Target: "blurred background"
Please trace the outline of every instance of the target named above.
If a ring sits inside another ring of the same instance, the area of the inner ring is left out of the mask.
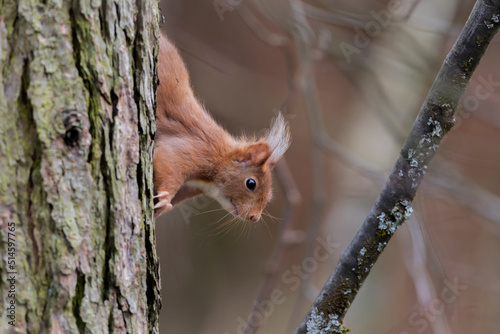
[[[201,197],[183,204],[157,221],[157,242],[161,265],[163,307],[160,320],[161,333],[196,334],[293,333],[371,208],[443,60],[456,39],[475,1],[427,0],[378,1],[374,0],[307,0],[162,0],[163,29],[176,44],[187,64],[196,94],[217,121],[233,134],[263,134],[278,109],[284,112],[291,125],[293,144],[274,173],[274,199],[261,223],[224,226],[227,216],[214,201]],[[444,140],[414,201],[414,216],[401,227],[378,260],[343,322],[354,333],[408,334],[417,333],[498,333],[500,308],[500,116],[500,52],[498,35],[487,51],[464,96],[458,112],[456,125]]]

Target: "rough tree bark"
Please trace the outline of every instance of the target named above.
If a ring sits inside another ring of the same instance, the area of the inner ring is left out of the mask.
[[[152,137],[154,133],[154,119],[158,25],[158,5],[156,0],[2,0],[0,6],[0,223],[1,284],[1,333],[157,333],[160,302],[158,263],[155,247],[154,223],[152,215]]]

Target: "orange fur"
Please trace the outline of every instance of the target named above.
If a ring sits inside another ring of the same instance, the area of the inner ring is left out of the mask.
[[[259,140],[235,139],[213,120],[196,98],[191,87],[187,70],[177,50],[163,34],[160,39],[160,51],[158,63],[158,74],[160,82],[157,92],[157,107],[156,116],[157,130],[155,141],[153,162],[154,166],[154,179],[158,202],[155,206],[155,216],[160,215],[181,201],[202,193],[218,200],[223,207],[234,215],[246,220],[259,221],[263,209],[271,198],[271,169],[284,153],[289,145],[289,130],[281,114],[277,119],[267,137]],[[255,179],[256,188],[252,191],[246,187],[247,178]]]

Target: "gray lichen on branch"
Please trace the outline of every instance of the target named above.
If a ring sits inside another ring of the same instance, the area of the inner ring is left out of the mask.
[[[308,321],[307,326],[308,333],[315,334],[321,334],[326,332],[331,333],[340,334],[344,334],[350,332],[350,330],[342,327],[342,323],[337,320],[339,316],[331,314],[327,315],[321,312],[316,308],[312,310],[311,319]]]

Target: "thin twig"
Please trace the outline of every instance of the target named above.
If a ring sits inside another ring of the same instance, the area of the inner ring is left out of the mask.
[[[276,171],[285,195],[286,195],[286,206],[284,209],[284,220],[281,226],[280,236],[274,245],[273,250],[265,269],[265,274],[256,297],[253,303],[253,308],[249,318],[257,317],[261,306],[264,301],[269,299],[273,285],[274,287],[281,266],[285,261],[288,251],[292,246],[302,242],[303,236],[297,233],[293,227],[293,221],[296,207],[300,204],[301,196],[294,179],[289,169],[286,159],[282,158],[276,165]],[[252,334],[257,332],[262,322],[255,324],[248,324],[243,332],[245,334]]]
[[[410,5],[410,7],[405,16],[404,17],[404,21],[408,21],[418,5],[420,4],[421,0],[414,0]]]
[[[365,221],[346,251],[342,256],[336,268],[298,329],[296,333],[343,333],[341,323],[348,309],[375,262],[396,230],[412,213],[412,201],[441,140],[454,124],[454,117],[460,99],[471,77],[487,47],[500,26],[500,0],[491,1],[479,0],[475,5],[469,18],[458,39],[446,58],[428,95],[420,111],[398,159],[383,189]]]
[[[305,101],[309,125],[314,144],[312,151],[312,161],[311,165],[312,173],[312,184],[313,198],[310,216],[307,226],[307,238],[305,243],[304,252],[306,258],[313,253],[314,245],[323,216],[327,198],[325,183],[325,171],[326,161],[323,149],[320,143],[325,142],[327,137],[322,118],[322,110],[317,87],[314,68],[315,62],[310,49],[315,40],[315,33],[303,14],[304,10],[302,1],[298,0],[290,0],[291,26],[291,30],[297,50],[299,68],[297,72],[297,77],[296,81],[303,95]],[[304,296],[309,297],[310,301],[316,296],[317,290],[314,289],[310,281],[311,275],[301,281],[301,286],[302,295],[299,295],[296,305],[299,305],[298,300]]]
[[[419,219],[414,215],[408,224],[409,228],[409,235],[401,242],[403,251],[405,255],[403,259],[408,272],[412,279],[419,304],[423,307],[427,307],[433,301],[440,297],[436,287],[433,283],[431,276],[427,268],[427,252],[424,238],[423,227]],[[434,321],[430,324],[434,334],[448,334],[452,333],[450,326],[445,315],[443,313],[435,315]]]

